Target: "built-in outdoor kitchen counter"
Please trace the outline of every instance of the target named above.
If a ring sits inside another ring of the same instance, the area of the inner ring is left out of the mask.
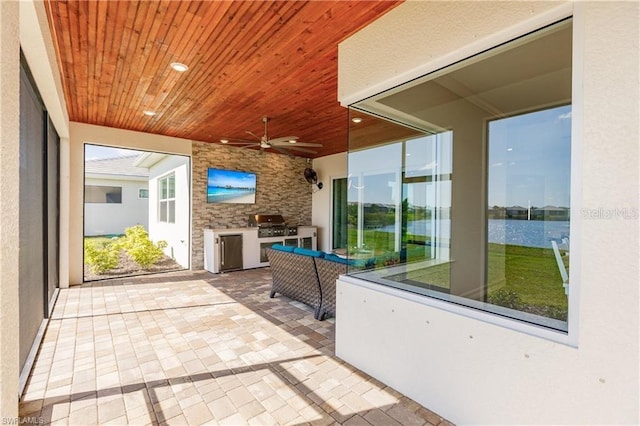
[[[266,248],[277,243],[285,245],[317,249],[317,226],[302,226],[292,227],[281,235],[273,235],[274,233],[279,234],[279,231],[272,232],[260,231],[260,226],[242,228],[224,228],[204,229],[204,268],[208,271],[214,273],[224,272],[229,270],[248,269],[269,266],[265,253]],[[242,246],[242,262],[240,266],[236,264],[230,268],[224,266],[229,264],[230,256],[228,252],[230,244],[225,247],[225,241],[239,241],[236,239],[222,238],[235,235],[241,236]],[[225,255],[227,260],[225,263]]]

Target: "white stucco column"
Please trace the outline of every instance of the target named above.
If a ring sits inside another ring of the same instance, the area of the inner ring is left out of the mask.
[[[69,138],[60,137],[60,190],[59,194],[60,198],[59,249],[59,284],[60,288],[69,288],[70,282],[70,185],[70,143]]]
[[[18,274],[19,266],[19,210],[19,94],[20,68],[19,19],[18,2],[10,2],[0,1],[0,78],[2,95],[0,99],[0,217],[2,222],[0,228],[0,388],[0,416],[3,420],[14,418],[18,415],[19,352],[17,343],[19,335]]]

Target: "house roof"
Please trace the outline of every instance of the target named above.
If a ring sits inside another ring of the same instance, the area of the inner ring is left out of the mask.
[[[148,177],[149,173],[148,169],[144,167],[136,167],[134,164],[139,156],[138,154],[134,155],[122,156],[110,158],[87,160],[85,162],[85,174],[94,174],[111,175],[137,177]]]

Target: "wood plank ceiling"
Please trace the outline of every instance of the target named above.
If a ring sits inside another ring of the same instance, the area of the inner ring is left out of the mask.
[[[69,117],[73,121],[216,143],[221,139],[251,139],[246,130],[263,135],[262,116],[269,116],[269,137],[296,135],[300,142],[321,143],[323,148],[313,148],[318,154],[299,154],[314,157],[346,151],[347,142],[347,112],[337,101],[337,44],[399,4],[403,0],[369,1],[126,1],[47,0],[45,4],[56,47]],[[181,74],[169,67],[174,61],[188,65],[189,70]],[[147,116],[142,111],[154,111],[157,115]]]

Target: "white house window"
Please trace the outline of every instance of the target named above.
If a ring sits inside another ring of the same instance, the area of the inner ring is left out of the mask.
[[[160,222],[171,223],[175,223],[175,174],[172,173],[159,179],[159,203],[158,208],[159,212],[158,216]]]
[[[139,188],[138,191],[138,198],[141,199],[148,199],[149,197],[149,190],[146,188]]]
[[[566,20],[350,106],[350,115],[364,118],[360,124],[350,124],[349,134],[347,210],[349,273],[363,279],[566,333],[568,329],[569,250],[572,88],[572,20]]]
[[[109,186],[85,185],[85,203],[99,203],[118,204],[122,203],[122,187]]]

